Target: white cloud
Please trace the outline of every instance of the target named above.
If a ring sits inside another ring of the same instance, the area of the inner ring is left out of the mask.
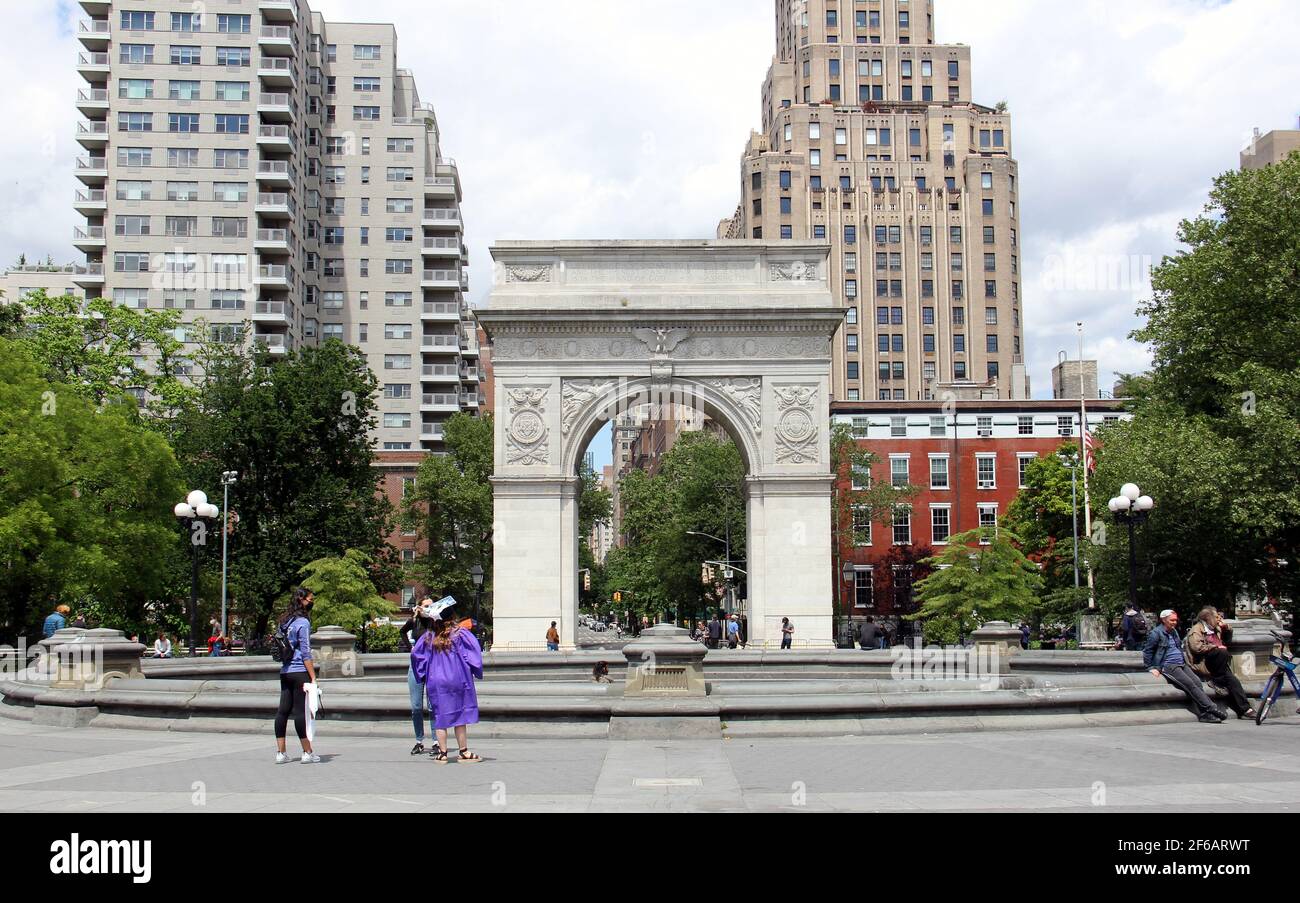
[[[474,300],[487,296],[488,244],[500,239],[708,237],[740,199],[739,159],[750,130],[760,124],[760,90],[774,47],[772,0],[658,0],[650,4],[597,0],[540,3],[523,0],[315,0],[327,20],[395,22],[399,38],[399,65],[414,70],[423,98],[436,107],[447,153],[461,165]],[[1173,251],[1176,221],[1200,210],[1212,176],[1233,166],[1253,127],[1294,127],[1294,0],[979,0],[938,0],[939,39],[973,46],[977,100],[1010,103],[1016,154],[1021,163],[1027,358],[1039,393],[1049,390],[1048,372],[1061,348],[1074,348],[1074,322],[1088,321],[1088,354],[1101,356],[1104,371],[1141,369],[1147,358],[1125,336],[1135,325],[1136,292],[1050,289],[1048,265],[1061,258],[1159,257]],[[10,88],[0,96],[0,114],[13,130],[0,150],[0,262],[20,254],[72,259],[71,230],[80,221],[72,207],[76,89],[84,86],[72,65],[79,48],[69,24],[85,15],[67,2],[0,3],[0,76]]]

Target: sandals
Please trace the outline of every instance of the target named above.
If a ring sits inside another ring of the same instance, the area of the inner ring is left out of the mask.
[[[438,764],[447,764],[449,760],[448,753],[440,747],[435,746],[433,750],[430,754],[432,760]]]
[[[459,756],[457,760],[459,764],[476,764],[483,761],[482,758],[467,748],[459,749]]]
[[[424,754],[427,751],[422,742],[416,742],[409,755],[416,756]]]

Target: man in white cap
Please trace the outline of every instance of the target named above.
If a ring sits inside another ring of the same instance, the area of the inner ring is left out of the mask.
[[[1226,720],[1226,714],[1211,701],[1205,692],[1199,677],[1188,665],[1177,628],[1178,616],[1174,610],[1165,610],[1160,613],[1160,625],[1149,634],[1143,651],[1144,665],[1155,677],[1164,679],[1185,693],[1197,707],[1199,721],[1203,723],[1220,723]]]

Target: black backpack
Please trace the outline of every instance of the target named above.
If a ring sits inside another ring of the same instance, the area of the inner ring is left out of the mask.
[[[1144,614],[1139,612],[1134,615],[1129,616],[1131,632],[1136,639],[1141,640],[1145,640],[1149,634],[1149,625]]]
[[[292,620],[281,624],[270,638],[270,652],[272,660],[283,665],[293,662],[295,650],[289,634],[289,628],[292,624]]]

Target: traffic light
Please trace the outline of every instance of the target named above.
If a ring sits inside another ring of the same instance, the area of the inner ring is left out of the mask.
[[[622,603],[622,592],[615,592],[614,597],[614,603]]]
[[[583,582],[584,591],[590,592],[591,588],[591,576],[590,571],[585,571],[584,574],[584,584]]]

